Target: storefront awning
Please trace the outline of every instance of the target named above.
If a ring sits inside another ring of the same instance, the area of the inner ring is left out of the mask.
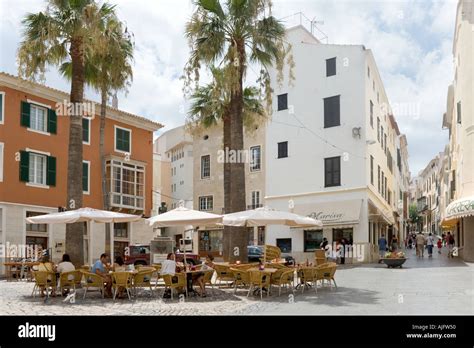
[[[334,201],[310,204],[295,204],[294,213],[310,217],[319,220],[323,223],[323,227],[330,226],[346,226],[358,224],[360,220],[360,214],[362,202],[361,198],[356,200]]]
[[[446,218],[442,220],[440,224],[441,224],[442,229],[450,230],[454,228],[456,226],[460,219],[456,218],[448,220]]]
[[[474,196],[463,198],[454,201],[447,206],[446,210],[446,220],[457,219],[470,216],[474,216]]]
[[[389,225],[394,225],[395,223],[394,213],[388,210],[379,208],[371,199],[368,200],[369,216],[370,220],[385,223]]]

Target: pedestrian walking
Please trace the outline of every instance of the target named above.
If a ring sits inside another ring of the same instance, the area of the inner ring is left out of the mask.
[[[420,231],[416,237],[416,253],[418,257],[424,257],[424,247],[426,242],[424,237],[421,231]]]
[[[441,254],[442,242],[443,244],[441,237],[439,240],[438,238],[437,245],[438,249],[438,253]]]
[[[385,237],[383,233],[379,239],[378,238],[379,254],[379,264],[381,261],[381,259],[385,257],[385,255],[387,247],[387,241],[385,238]]]
[[[452,254],[455,243],[454,237],[449,231],[446,237],[446,241],[448,248],[448,258],[453,257],[453,254]]]
[[[428,257],[432,257],[433,250],[434,244],[434,236],[433,238],[432,233],[429,233],[429,235],[426,240],[427,247],[428,251]]]
[[[398,239],[395,234],[392,238],[391,245],[392,252],[396,252],[398,249]]]
[[[343,237],[340,242],[341,251],[340,255],[340,264],[345,264],[345,250],[347,242],[346,241]]]

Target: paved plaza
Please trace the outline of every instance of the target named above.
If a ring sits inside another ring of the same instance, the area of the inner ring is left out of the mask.
[[[83,289],[78,289],[78,297],[74,304],[64,303],[61,297],[51,298],[45,302],[41,297],[31,298],[33,283],[0,281],[0,313],[4,315],[237,315],[248,314],[267,315],[282,314],[305,315],[337,315],[402,314],[407,315],[424,314],[440,315],[449,314],[474,314],[474,264],[467,264],[458,259],[447,259],[445,249],[443,255],[434,254],[433,258],[418,259],[410,249],[407,254],[408,259],[402,269],[389,269],[384,265],[375,264],[354,266],[346,265],[339,267],[336,274],[337,290],[327,288],[307,289],[302,294],[300,289],[293,295],[284,293],[279,297],[277,293],[261,301],[259,297],[246,297],[246,291],[240,290],[235,296],[232,289],[225,288],[215,289],[212,295],[205,298],[190,298],[183,302],[161,298],[162,290],[158,290],[153,299],[146,290],[136,299],[103,300],[98,292],[88,292],[86,299],[82,299]]]

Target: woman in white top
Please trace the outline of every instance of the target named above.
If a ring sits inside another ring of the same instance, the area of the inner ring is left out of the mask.
[[[61,273],[74,271],[75,270],[75,266],[71,263],[70,258],[68,254],[64,254],[62,258],[62,261],[58,264],[57,268],[57,272]]]
[[[175,259],[175,254],[170,252],[167,256],[167,260],[163,261],[161,265],[160,275],[175,275],[177,266]]]

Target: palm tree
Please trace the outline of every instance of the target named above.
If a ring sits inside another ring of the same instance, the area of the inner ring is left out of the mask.
[[[84,56],[91,56],[98,48],[96,39],[99,35],[102,21],[114,15],[114,7],[106,3],[100,6],[93,0],[49,0],[45,11],[27,14],[22,23],[24,28],[23,37],[18,53],[19,75],[34,80],[39,76],[44,81],[44,74],[48,65],[58,66],[65,61],[71,61],[71,84],[70,101],[74,106],[71,110],[81,110],[75,105],[82,105],[84,96],[85,72]],[[67,209],[76,209],[82,207],[83,202],[82,183],[82,166],[83,155],[82,134],[82,115],[74,112],[69,118],[68,170],[67,179],[67,198],[66,205]],[[84,225],[80,223],[66,225],[66,251],[77,264],[82,264],[84,259],[83,246]]]
[[[107,185],[106,170],[105,147],[105,128],[107,101],[111,93],[121,90],[127,90],[130,85],[133,78],[133,72],[132,67],[134,44],[132,39],[132,35],[115,16],[111,16],[106,22],[102,23],[101,34],[97,40],[100,50],[95,51],[93,56],[85,58],[85,81],[100,93],[101,97],[100,114],[100,126],[99,149],[101,164],[102,204],[105,211],[110,209]],[[72,79],[72,65],[69,61],[62,64],[60,68],[61,73],[68,79]],[[106,223],[106,248],[110,247],[110,225]]]
[[[198,88],[201,66],[216,66],[221,68],[225,83],[220,86],[226,89],[229,101],[222,111],[224,147],[237,152],[243,150],[243,136],[244,82],[249,64],[260,68],[259,82],[267,103],[267,113],[271,108],[271,93],[269,68],[275,65],[278,72],[278,82],[282,80],[285,61],[290,65],[290,78],[292,78],[292,58],[289,54],[290,46],[285,43],[285,30],[283,25],[271,15],[271,0],[226,0],[223,7],[220,0],[196,0],[194,13],[186,26],[185,32],[191,49],[190,57],[184,69],[185,91]],[[224,201],[226,214],[246,209],[245,185],[245,172],[244,163],[224,163]],[[224,258],[231,261],[247,261],[247,236],[245,228],[224,227]]]

